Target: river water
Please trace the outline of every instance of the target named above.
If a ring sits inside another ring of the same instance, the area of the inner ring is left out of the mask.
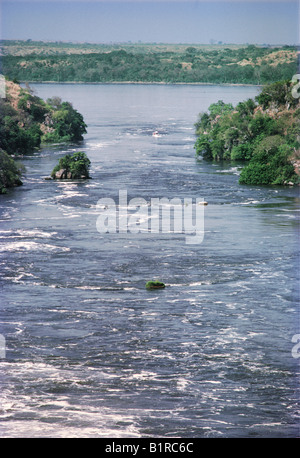
[[[0,359],[1,379],[0,436],[8,437],[299,437],[299,358],[292,336],[299,333],[298,284],[299,189],[285,187],[242,186],[238,184],[239,167],[232,164],[214,164],[194,159],[194,125],[198,114],[220,99],[234,104],[257,95],[259,88],[238,86],[163,85],[74,85],[33,84],[36,94],[45,99],[55,95],[71,102],[84,117],[89,129],[81,145],[53,145],[25,158],[26,174],[23,187],[12,190],[0,199],[1,334],[6,343]],[[203,199],[209,203],[204,207],[204,238],[197,243],[186,243],[186,234],[164,230],[154,231],[98,231],[96,225],[101,209],[97,204],[99,199],[110,198],[118,204],[119,190],[127,193],[128,200],[141,197],[150,203],[152,198]],[[44,181],[62,155],[74,151],[85,151],[91,160],[91,181]],[[165,282],[166,289],[147,291],[144,283],[155,278]]]

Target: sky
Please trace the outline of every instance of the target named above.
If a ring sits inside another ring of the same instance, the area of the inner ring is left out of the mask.
[[[255,0],[224,0],[216,1],[194,0],[75,0],[0,0],[0,39],[11,39],[99,43],[122,42],[141,42],[205,44],[215,42],[248,44],[299,44],[299,0],[269,0],[265,1]]]

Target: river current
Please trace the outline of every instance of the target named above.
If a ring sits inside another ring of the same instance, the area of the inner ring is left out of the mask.
[[[240,165],[208,163],[194,158],[194,125],[198,114],[220,99],[235,104],[258,94],[259,88],[238,86],[110,84],[106,85],[32,84],[36,94],[45,99],[56,95],[69,102],[84,116],[88,131],[81,145],[53,145],[23,159],[26,170],[24,185],[0,197],[0,248],[1,290],[0,333],[6,345],[0,356],[0,437],[299,437],[299,355],[292,340],[299,334],[299,254],[299,189],[289,187],[242,186],[238,184]],[[139,197],[150,203],[152,198],[203,199],[209,204],[204,207],[204,237],[200,243],[186,243],[185,233],[159,230],[100,232],[96,226],[100,211],[98,199],[111,198],[118,206],[119,190],[126,191],[128,200]],[[61,155],[83,150],[91,160],[91,181],[46,181]],[[167,284],[164,290],[145,290],[145,282],[156,278]]]

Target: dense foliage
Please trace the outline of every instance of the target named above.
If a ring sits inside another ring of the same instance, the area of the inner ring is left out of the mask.
[[[142,52],[142,48],[128,48],[103,52],[93,52],[78,54],[47,54],[47,47],[37,47],[39,53],[20,55],[6,55],[2,57],[3,72],[13,78],[23,81],[48,81],[115,82],[162,82],[173,83],[177,82],[194,83],[200,82],[213,83],[237,83],[262,84],[288,78],[297,73],[297,60],[295,48],[286,46],[278,48],[252,46],[232,48],[224,46],[220,47],[195,47],[191,46],[167,51],[156,50],[155,45]]]
[[[69,102],[62,102],[59,98],[55,97],[47,100],[50,115],[45,122],[48,127],[48,132],[41,138],[45,142],[75,142],[83,140],[83,134],[86,133],[86,125],[81,114],[75,110]]]
[[[0,194],[6,193],[8,188],[22,185],[21,176],[22,170],[21,166],[17,165],[15,161],[4,151],[0,148]]]
[[[239,182],[243,184],[285,184],[289,182],[295,183],[299,182],[299,178],[295,172],[295,168],[292,162],[298,159],[300,146],[299,125],[299,116],[300,112],[299,99],[292,97],[292,83],[288,81],[280,81],[265,86],[255,100],[250,99],[240,103],[235,107],[220,101],[211,105],[207,113],[200,114],[196,127],[197,140],[195,144],[196,153],[208,160],[220,160],[247,161],[247,165],[242,170]]]
[[[60,98],[54,97],[46,102],[33,94],[30,88],[25,89],[21,89],[19,85],[11,81],[7,81],[6,98],[0,99],[0,138],[1,166],[0,189],[3,190],[9,187],[22,184],[20,179],[21,171],[14,161],[10,156],[25,155],[32,152],[41,145],[42,142],[76,142],[83,139],[83,135],[86,131],[86,125],[81,114],[76,111],[69,102],[62,102]]]
[[[26,154],[32,151],[36,147],[40,146],[42,133],[39,125],[30,114],[26,111],[14,109],[6,99],[0,99],[0,147],[9,154]]]
[[[51,174],[52,178],[56,179],[56,173],[60,171],[64,172],[63,176],[73,178],[89,178],[89,173],[90,161],[84,152],[77,152],[72,155],[68,154],[60,158],[58,165],[54,168]]]

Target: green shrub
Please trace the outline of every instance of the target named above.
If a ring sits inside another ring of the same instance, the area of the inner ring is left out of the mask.
[[[52,137],[53,136],[45,136],[47,140],[54,138],[56,142],[57,137],[58,138],[64,141],[73,141],[75,142],[83,140],[83,134],[86,133],[86,125],[81,114],[76,111],[69,102],[63,102],[56,111],[52,114],[53,127],[56,135]]]
[[[239,181],[240,184],[259,185],[267,185],[272,184],[275,180],[275,174],[270,165],[257,163],[250,163],[245,167],[244,167],[241,173]]]
[[[66,143],[70,142],[70,136],[65,136],[61,137],[56,130],[53,132],[49,132],[43,135],[41,139],[42,143],[46,143],[44,144],[51,143]]]
[[[200,134],[195,144],[196,154],[198,155],[202,155],[204,159],[211,159],[213,158],[210,144],[209,138],[207,135],[203,134],[201,136]]]
[[[41,123],[43,122],[47,111],[46,105],[44,101],[38,97],[26,92],[19,100],[18,105],[18,107],[28,113],[34,121]]]
[[[236,161],[247,161],[251,159],[253,152],[253,146],[249,141],[248,143],[244,143],[234,146],[233,147],[231,151],[231,160]]]
[[[270,137],[267,137],[257,146],[249,163],[242,171],[240,176],[239,183],[252,185],[261,184],[268,185],[273,184],[282,185],[288,182],[298,183],[298,179],[293,166],[289,159],[293,152],[293,148],[284,142],[283,138],[279,136],[274,136]]]
[[[9,154],[26,154],[32,152],[33,149],[40,146],[41,137],[42,133],[40,130],[39,125],[32,123],[31,125],[24,127],[20,127],[18,118],[16,115],[12,116],[7,115],[7,116],[2,117],[0,113],[0,147]]]

